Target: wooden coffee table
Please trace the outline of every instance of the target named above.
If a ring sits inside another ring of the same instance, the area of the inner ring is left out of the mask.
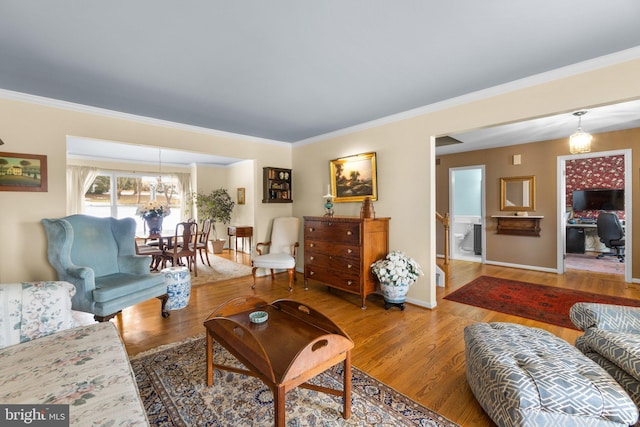
[[[285,394],[297,386],[343,397],[343,419],[349,419],[351,410],[351,350],[354,346],[353,342],[343,330],[328,318],[304,304],[290,300],[277,300],[269,304],[260,298],[249,296],[232,299],[218,307],[204,322],[207,333],[207,386],[213,385],[213,367],[220,369],[259,377],[273,392],[275,412],[274,426],[285,426]],[[343,391],[306,383],[307,381],[340,362],[344,363]],[[250,371],[214,363],[213,339],[219,343],[247,367]],[[248,315],[256,310],[268,312],[268,320],[260,324],[251,323]]]

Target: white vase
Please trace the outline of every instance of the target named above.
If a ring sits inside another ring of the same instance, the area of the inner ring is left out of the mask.
[[[380,282],[380,287],[384,298],[386,302],[394,304],[400,304],[405,302],[406,296],[409,289],[410,284],[397,284],[382,282]]]

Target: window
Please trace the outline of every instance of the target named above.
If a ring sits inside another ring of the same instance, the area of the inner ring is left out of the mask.
[[[163,229],[173,230],[181,218],[181,200],[182,196],[177,178],[173,177],[162,177],[162,189],[158,189],[158,177],[138,174],[115,172],[100,172],[85,195],[83,203],[85,213],[92,216],[121,218],[130,217],[136,221],[137,231],[142,234],[146,226],[142,218],[135,213],[141,204],[154,199],[171,208],[171,214],[163,219]]]

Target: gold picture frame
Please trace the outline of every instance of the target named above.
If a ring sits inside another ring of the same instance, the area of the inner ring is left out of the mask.
[[[367,197],[372,201],[377,201],[377,183],[376,152],[369,152],[336,159],[330,161],[330,167],[331,193],[335,202],[361,202]]]
[[[237,188],[237,201],[238,205],[244,205],[245,203],[245,188]]]
[[[536,191],[536,181],[535,176],[518,176],[516,177],[504,177],[500,178],[500,211],[535,211]]]
[[[24,154],[18,153],[0,152],[0,191],[46,192],[48,191],[47,168],[47,156],[43,155]]]

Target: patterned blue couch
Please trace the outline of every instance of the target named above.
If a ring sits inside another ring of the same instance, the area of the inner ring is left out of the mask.
[[[638,418],[638,411],[634,403],[618,383],[597,364],[567,342],[544,330],[510,323],[476,323],[466,327],[464,331],[467,381],[476,398],[486,412],[498,426],[626,426],[634,424]]]
[[[570,310],[570,317],[573,323],[586,333],[576,339],[576,347],[601,366],[625,389],[638,407],[640,407],[640,308],[596,303],[576,303]]]

